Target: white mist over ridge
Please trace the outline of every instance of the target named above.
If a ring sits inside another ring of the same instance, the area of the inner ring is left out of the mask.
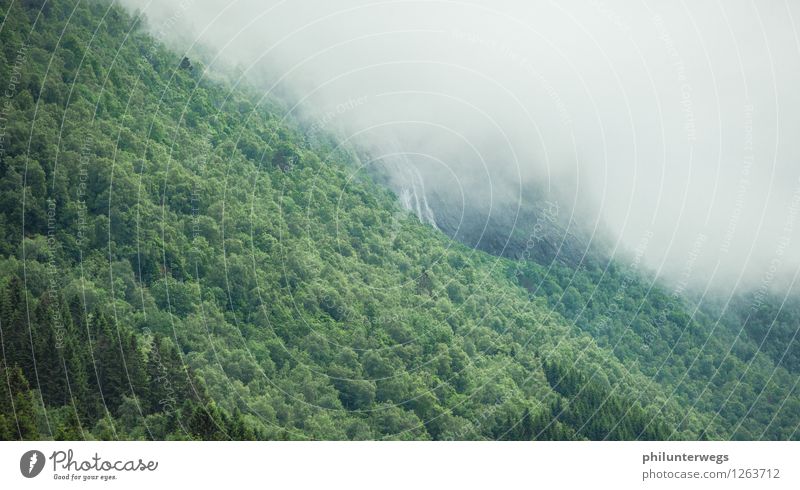
[[[792,276],[800,263],[797,215],[800,204],[800,48],[794,19],[800,19],[800,5],[739,2],[697,2],[685,6],[662,0],[652,2],[440,1],[191,1],[171,6],[145,0],[126,0],[122,3],[144,11],[157,31],[160,19],[171,19],[165,38],[192,52],[192,42],[215,49],[220,70],[236,64],[266,92],[287,95],[298,104],[291,111],[316,122],[315,129],[338,132],[344,139],[370,149],[375,158],[403,167],[403,153],[416,156],[410,174],[396,173],[400,200],[422,220],[435,223],[436,215],[425,199],[431,192],[491,208],[519,201],[532,184],[557,196],[565,213],[577,213],[589,227],[609,228],[619,240],[619,249],[638,249],[647,265],[681,284],[756,285]]]

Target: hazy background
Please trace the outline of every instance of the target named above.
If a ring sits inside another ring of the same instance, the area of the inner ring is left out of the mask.
[[[448,192],[457,203],[472,202],[495,208],[500,203],[516,203],[533,182],[589,226],[607,227],[623,249],[640,248],[648,265],[673,280],[731,288],[742,280],[749,286],[784,283],[800,265],[800,114],[800,44],[794,19],[800,19],[800,5],[788,2],[556,1],[254,1],[188,0],[178,3],[125,0],[127,6],[144,11],[156,36],[182,50],[211,49],[211,71],[238,67],[250,84],[287,99],[290,111],[309,119],[313,131],[334,131],[342,139],[367,149],[381,162],[396,168],[414,166],[428,191]],[[397,180],[409,178],[399,170]]]

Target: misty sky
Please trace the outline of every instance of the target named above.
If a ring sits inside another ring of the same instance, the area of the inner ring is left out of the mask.
[[[222,1],[198,0],[175,3],[126,0],[122,3],[145,12],[152,32],[175,47],[196,54],[199,45],[218,57],[210,70],[240,68],[258,89],[287,98],[292,111],[311,120],[319,131],[330,131],[379,155],[403,155],[425,175],[426,187],[445,189],[462,199],[491,203],[516,198],[527,183],[536,182],[558,194],[564,209],[575,209],[586,224],[609,228],[622,249],[642,248],[647,265],[673,279],[732,286],[741,280],[752,286],[772,277],[782,280],[793,275],[800,262],[800,99],[800,43],[794,19],[800,20],[800,4],[787,2],[701,1],[590,1],[580,2],[508,1]]]

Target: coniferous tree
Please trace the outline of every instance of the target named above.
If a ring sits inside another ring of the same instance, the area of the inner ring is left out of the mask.
[[[35,418],[36,404],[33,393],[20,367],[0,368],[0,415],[2,415],[3,427],[0,428],[4,435],[13,440],[37,440],[39,436]]]

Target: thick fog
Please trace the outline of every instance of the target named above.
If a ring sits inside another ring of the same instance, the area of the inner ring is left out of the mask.
[[[457,205],[466,202],[495,208],[535,189],[590,228],[607,229],[618,242],[616,252],[636,250],[649,267],[678,282],[718,286],[788,284],[800,263],[800,46],[795,20],[800,21],[800,4],[791,2],[697,1],[392,1],[340,0],[316,1],[189,1],[175,3],[126,0],[125,4],[146,14],[150,28],[161,39],[190,54],[204,51],[209,71],[238,69],[258,89],[287,100],[287,109],[309,121],[310,132],[333,132],[342,140],[365,149],[376,160],[363,163],[392,168],[399,187],[421,180],[427,192],[449,195]]]

